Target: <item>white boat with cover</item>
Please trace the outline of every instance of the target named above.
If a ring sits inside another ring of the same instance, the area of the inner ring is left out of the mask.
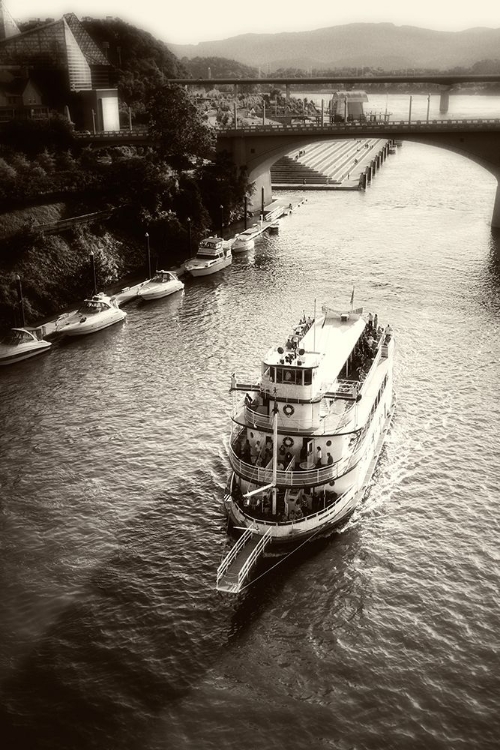
[[[48,351],[51,347],[51,343],[46,341],[38,335],[37,330],[30,330],[26,328],[12,328],[9,332],[2,337],[0,341],[0,365],[6,365],[15,363]]]
[[[187,260],[184,264],[185,270],[195,276],[203,276],[212,274],[228,266],[232,262],[231,243],[225,241],[221,238],[215,236],[206,238],[199,243],[197,254],[194,258]]]
[[[156,272],[155,276],[145,282],[138,291],[138,296],[146,300],[152,300],[162,298],[184,289],[184,284],[179,279],[176,274],[170,271],[161,270]]]
[[[393,411],[393,367],[394,343],[391,327],[379,327],[377,316],[364,317],[362,308],[345,312],[323,308],[321,315],[302,319],[283,344],[272,348],[263,360],[260,377],[254,381],[233,376],[231,386],[233,394],[232,430],[228,457],[232,470],[224,500],[224,508],[232,527],[244,532],[218,569],[217,590],[236,593],[246,586],[252,571],[261,556],[286,554],[302,543],[329,531],[348,518],[363,497],[380,453]]]
[[[255,245],[255,240],[262,232],[260,224],[255,224],[251,227],[236,235],[231,249],[233,253],[244,252],[253,249]]]
[[[110,326],[126,318],[127,313],[120,308],[115,298],[107,296],[103,293],[98,293],[85,300],[79,310],[64,318],[62,325],[58,328],[58,332],[70,336],[75,336],[84,335],[98,331]]]

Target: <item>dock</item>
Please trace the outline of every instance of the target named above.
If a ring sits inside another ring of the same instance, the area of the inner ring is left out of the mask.
[[[240,593],[248,584],[250,575],[259,561],[271,539],[271,528],[262,536],[258,536],[253,528],[247,528],[220,564],[217,572],[216,589],[222,592],[234,594]]]
[[[245,231],[245,235],[252,231],[252,237],[257,237],[267,231],[274,232],[278,231],[279,225],[279,217],[290,214],[294,207],[291,203],[285,204],[278,200],[266,207],[265,211],[268,218],[255,224]],[[48,339],[56,337],[69,316],[73,315],[77,311],[76,307],[65,311],[55,318],[40,323],[32,328],[40,338]],[[139,292],[147,278],[135,284],[121,288],[116,285],[104,293],[115,298],[120,306],[139,298]],[[182,262],[180,265],[169,269],[179,277],[185,276],[186,271]],[[231,245],[238,235],[226,241]],[[301,205],[305,200],[300,200],[295,207]]]

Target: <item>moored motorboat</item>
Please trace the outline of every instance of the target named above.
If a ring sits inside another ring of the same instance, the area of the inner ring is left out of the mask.
[[[323,308],[321,315],[302,319],[282,346],[272,348],[264,359],[258,380],[232,378],[231,390],[235,395],[229,456],[232,469],[224,502],[224,509],[233,528],[243,532],[219,568],[216,581],[218,590],[236,593],[246,586],[251,572],[260,557],[286,554],[299,544],[330,531],[349,517],[363,497],[377,460],[393,413],[393,366],[394,344],[391,327],[378,327],[377,316],[362,317],[362,309],[341,312]]]
[[[85,299],[81,307],[75,312],[64,318],[64,321],[58,329],[59,333],[70,336],[75,336],[84,335],[98,331],[110,326],[126,318],[127,313],[120,308],[115,298],[107,296],[103,293],[98,293],[87,299]]]
[[[48,351],[52,344],[40,337],[37,329],[17,328],[13,328],[0,339],[0,365],[6,365],[15,363]]]
[[[145,300],[152,300],[162,298],[184,289],[184,284],[179,279],[176,274],[170,271],[161,270],[156,272],[155,276],[145,282],[138,291],[138,296]]]
[[[253,249],[255,244],[255,238],[261,234],[259,225],[257,223],[251,227],[236,235],[232,247],[232,253],[244,252]]]
[[[203,276],[212,274],[228,266],[232,262],[231,243],[225,241],[220,237],[213,236],[205,239],[200,242],[198,248],[197,255],[184,263],[184,270],[194,276]]]

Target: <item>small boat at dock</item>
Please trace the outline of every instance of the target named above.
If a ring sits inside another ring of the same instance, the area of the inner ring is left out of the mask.
[[[184,284],[178,278],[176,274],[170,271],[161,270],[156,272],[155,276],[143,283],[138,291],[138,296],[145,300],[152,300],[162,298],[184,289]]]
[[[259,224],[254,224],[253,226],[236,235],[231,249],[233,253],[248,251],[254,248],[255,240],[262,232],[261,225]]]
[[[200,241],[198,248],[197,255],[184,263],[184,270],[194,276],[204,276],[212,274],[230,265],[232,261],[231,242],[225,241],[220,237],[212,236]]]
[[[223,504],[232,532],[240,536],[218,569],[216,589],[236,594],[248,586],[252,572],[262,558],[284,556],[319,535],[325,535],[349,517],[362,500],[380,454],[394,409],[393,390],[394,341],[391,327],[379,327],[377,315],[363,316],[363,309],[338,311],[323,307],[320,315],[300,320],[282,345],[275,346],[265,355],[258,379],[232,377],[233,408],[229,458],[231,471]]]
[[[16,323],[20,323],[19,327],[14,327],[0,338],[0,365],[6,365],[15,363],[48,351],[52,344],[43,339],[44,331],[39,328],[26,327],[22,284],[20,276],[16,274],[16,282],[18,297],[17,309],[15,315]]]
[[[0,365],[6,365],[15,363],[48,351],[51,347],[51,343],[44,340],[36,329],[32,330],[25,328],[12,328],[9,332],[0,339]]]
[[[61,326],[56,330],[60,333],[69,336],[78,336],[93,333],[108,327],[126,318],[127,313],[120,308],[115,298],[107,296],[103,293],[98,293],[87,299],[85,299],[81,307],[75,312],[64,318]]]

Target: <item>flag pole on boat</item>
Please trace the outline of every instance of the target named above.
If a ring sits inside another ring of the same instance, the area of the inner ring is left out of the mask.
[[[316,349],[316,298],[314,301],[314,308],[313,329],[313,350],[315,353]]]
[[[273,463],[272,486],[272,512],[273,516],[276,516],[277,510],[277,493],[276,489],[277,475],[277,465],[278,443],[278,410],[276,396],[276,388],[275,391],[275,395],[273,413]]]

